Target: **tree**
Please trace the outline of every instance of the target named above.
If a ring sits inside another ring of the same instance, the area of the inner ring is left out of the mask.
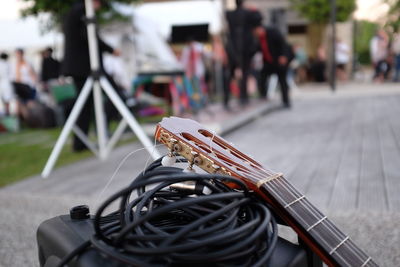
[[[330,14],[330,0],[290,0],[294,8],[303,16],[313,23],[321,23],[326,24],[329,22]],[[339,22],[343,22],[348,20],[350,16],[356,8],[356,0],[336,0],[336,6],[337,10],[336,19]]]
[[[385,0],[385,4],[386,2],[389,6],[389,10],[386,18],[387,20],[385,26],[389,31],[390,32],[396,32],[400,30],[400,22],[399,18],[400,14],[400,0]]]
[[[308,47],[308,51],[311,56],[316,56],[317,51],[319,46],[323,43],[323,38],[326,27],[330,19],[330,0],[290,0],[292,7],[299,12],[300,15],[309,20],[310,23],[308,27],[308,38],[309,42]],[[336,0],[336,21],[341,22],[347,21],[355,9],[356,5],[355,0]]]
[[[46,21],[45,30],[52,28],[57,27],[60,23],[64,14],[67,12],[74,2],[81,1],[84,0],[22,0],[31,4],[31,5],[23,10],[22,11],[22,16],[28,16],[30,15],[37,16],[41,13],[47,13],[51,15],[50,21]],[[122,19],[127,18],[116,11],[112,3],[130,4],[131,3],[137,2],[140,0],[119,0],[107,1],[103,0],[103,6],[99,13],[100,13],[100,22],[108,21],[118,19]]]

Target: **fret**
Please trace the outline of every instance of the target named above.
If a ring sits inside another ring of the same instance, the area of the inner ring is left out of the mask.
[[[285,205],[284,208],[287,208],[296,203],[305,198],[305,197],[303,194],[302,196]]]
[[[295,189],[292,186],[288,181],[283,178],[274,182],[266,184],[264,189],[266,190],[280,202],[282,206],[286,209],[290,207],[292,209],[288,209],[288,212],[293,216],[298,219],[299,223],[306,229],[312,224],[316,221],[321,219],[324,215],[310,203],[307,200],[305,196],[301,194]],[[301,203],[301,205],[293,205],[297,203]]]
[[[349,236],[348,236],[343,240],[334,248],[329,252],[330,256],[332,254],[342,245],[349,239]]]
[[[258,189],[259,188],[264,184],[268,183],[273,180],[277,179],[284,176],[283,175],[282,173],[277,173],[275,174],[274,174],[258,181],[256,185],[257,185]]]
[[[367,265],[367,263],[371,261],[373,259],[371,257],[367,257],[369,258],[359,267],[363,267]]]
[[[327,216],[325,216],[319,220],[308,228],[307,231],[308,232],[316,226],[321,223],[326,219],[327,219]]]

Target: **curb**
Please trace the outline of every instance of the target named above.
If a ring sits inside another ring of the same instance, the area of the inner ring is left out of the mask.
[[[201,123],[208,129],[218,135],[225,135],[246,125],[250,123],[260,117],[280,108],[280,104],[276,101],[271,101],[264,104],[259,104],[256,106],[250,108],[244,112],[237,114],[232,113],[232,116],[228,119],[222,121],[218,121],[210,123]],[[153,124],[143,124],[142,127],[146,134],[153,137],[157,124]]]

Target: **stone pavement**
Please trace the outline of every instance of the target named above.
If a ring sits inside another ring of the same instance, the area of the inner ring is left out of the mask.
[[[318,207],[329,216],[382,266],[400,266],[400,196],[399,192],[400,186],[400,123],[398,119],[400,98],[400,88],[393,84],[379,86],[364,84],[342,85],[340,90],[333,94],[321,85],[309,85],[294,92],[294,105],[291,111],[276,109],[278,101],[266,104],[257,102],[254,106],[245,110],[235,109],[233,114],[224,113],[218,107],[200,115],[198,119],[219,133],[232,132],[224,138],[235,143],[238,148],[251,155],[266,167],[282,172]],[[99,195],[125,157],[132,153],[122,165],[99,201],[129,183],[144,167],[149,158],[138,142],[117,148],[105,163],[93,158],[54,170],[50,178],[44,180],[37,176],[0,189],[0,266],[38,266],[35,232],[39,224],[44,220],[67,212],[73,205],[85,203],[94,211],[98,204]],[[266,116],[262,115],[271,110],[276,110]],[[247,123],[244,127],[232,130]],[[214,123],[219,118],[221,123]]]
[[[400,266],[400,119],[400,87],[394,85],[376,86],[366,85],[362,87],[347,85],[335,94],[309,87],[299,93],[292,110],[288,111],[284,110],[272,113],[230,134],[228,138],[268,168],[281,172],[309,199],[343,229],[350,237],[382,266]]]

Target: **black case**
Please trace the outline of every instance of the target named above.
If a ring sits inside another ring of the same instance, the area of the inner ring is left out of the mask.
[[[40,266],[49,267],[57,266],[61,259],[67,255],[76,248],[91,238],[94,234],[93,222],[91,218],[85,219],[71,219],[71,215],[62,215],[42,222],[37,231],[37,239],[38,245]],[[307,263],[307,251],[302,247],[279,237],[278,242],[269,262],[268,266],[279,267],[287,266],[288,267],[313,266]],[[100,253],[93,248],[89,248],[83,253],[69,262],[67,266],[76,267],[93,267],[97,266],[112,267],[121,267],[126,265],[105,256]]]

